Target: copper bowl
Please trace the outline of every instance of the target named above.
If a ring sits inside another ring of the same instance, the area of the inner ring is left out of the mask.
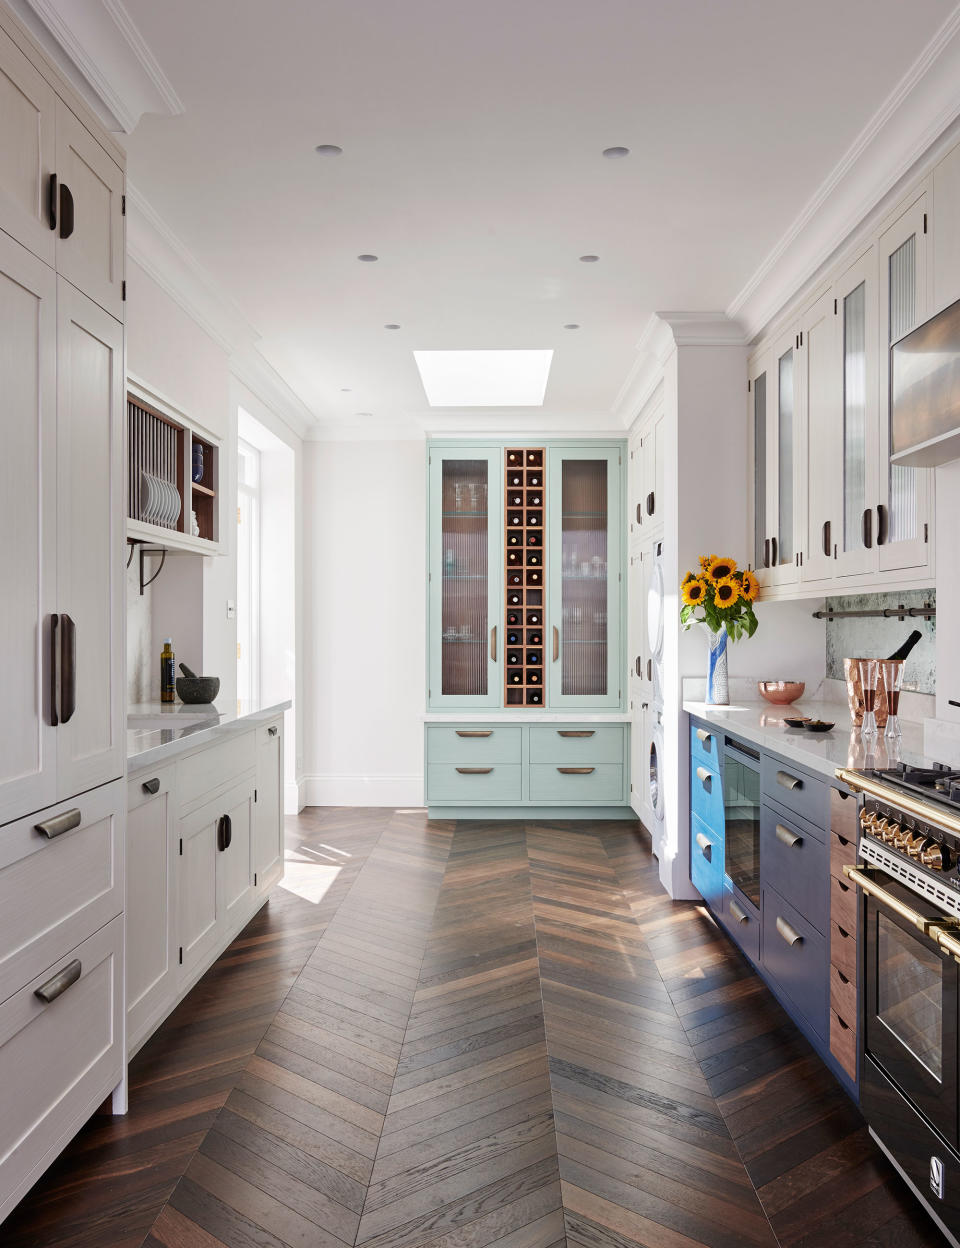
[[[763,698],[774,705],[789,705],[801,697],[805,689],[805,682],[799,681],[758,681],[758,690]]]

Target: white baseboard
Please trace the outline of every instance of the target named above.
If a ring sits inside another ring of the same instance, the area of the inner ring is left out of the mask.
[[[304,776],[302,782],[304,805],[311,806],[421,807],[423,803],[423,775],[418,773],[409,775],[381,775],[375,776],[322,774]]]
[[[284,810],[286,814],[298,814],[306,804],[305,797],[305,784],[303,779],[295,782],[289,782],[284,784]]]

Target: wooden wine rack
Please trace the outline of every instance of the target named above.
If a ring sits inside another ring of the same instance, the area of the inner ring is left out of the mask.
[[[504,637],[505,705],[543,707],[544,703],[545,659],[545,448],[508,448],[504,452],[505,474],[505,629]]]

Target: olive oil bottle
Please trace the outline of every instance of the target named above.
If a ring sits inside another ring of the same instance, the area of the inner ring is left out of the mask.
[[[161,703],[173,703],[175,699],[175,657],[173,647],[172,638],[166,638],[164,643],[160,661],[161,671],[160,677]]]

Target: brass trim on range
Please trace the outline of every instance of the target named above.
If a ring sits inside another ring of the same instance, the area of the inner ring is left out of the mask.
[[[845,876],[863,892],[879,901],[925,934],[929,934],[936,926],[936,922],[925,917],[902,901],[877,882],[868,874],[867,869],[845,864],[842,869]]]
[[[938,826],[960,836],[960,818],[945,808],[926,802],[896,788],[882,783],[848,769],[838,769],[835,773],[836,779],[855,792],[862,793],[889,803],[901,811],[920,819],[928,820]]]
[[[951,934],[939,927],[934,926],[930,930],[930,935],[935,935],[938,943],[944,950],[952,955],[960,963],[960,941],[955,934]]]

